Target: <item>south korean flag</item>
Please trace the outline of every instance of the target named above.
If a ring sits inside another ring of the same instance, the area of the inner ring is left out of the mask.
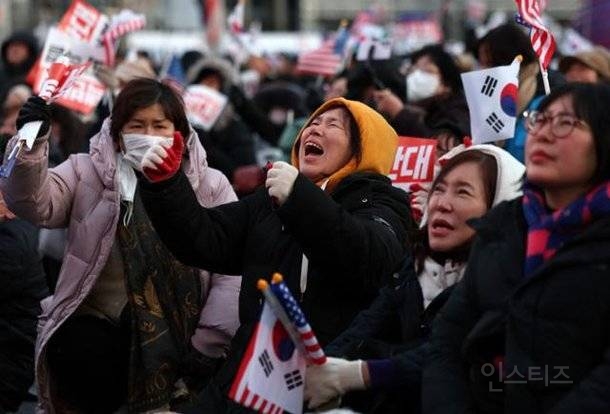
[[[295,346],[289,335],[269,304],[265,302],[260,320],[256,327],[231,388],[228,396],[233,400],[260,413],[269,414],[278,414],[286,412],[297,414],[302,414],[305,369],[306,363],[304,357]]]
[[[508,139],[514,136],[517,111],[518,81],[518,75],[522,56],[517,56],[511,65],[495,67],[488,69],[468,72],[461,75],[469,109],[472,140],[473,144],[478,144]]]

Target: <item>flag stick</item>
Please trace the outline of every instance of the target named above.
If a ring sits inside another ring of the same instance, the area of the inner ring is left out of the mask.
[[[292,341],[304,357],[306,357],[307,353],[301,340],[299,335],[282,306],[270,288],[268,282],[263,279],[259,279],[257,283],[257,287],[261,292],[273,311],[284,327]]]
[[[546,96],[550,94],[550,86],[548,78],[548,72],[546,68],[545,70],[542,63],[543,62],[539,60],[539,64],[543,81],[544,88]]]

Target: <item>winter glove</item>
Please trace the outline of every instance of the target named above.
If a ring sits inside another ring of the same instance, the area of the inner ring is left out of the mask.
[[[364,389],[365,385],[362,373],[362,367],[363,361],[359,360],[354,361],[350,361],[338,358],[328,357],[326,362],[321,365],[312,365],[307,367],[305,380],[305,401],[308,401],[308,408],[313,409],[336,397],[344,394],[349,391],[353,390]]]
[[[296,179],[299,173],[297,169],[288,163],[282,161],[273,162],[273,166],[267,173],[266,186],[268,190],[268,194],[276,201],[279,206],[283,205],[291,193]]]
[[[172,145],[169,149],[164,148],[162,144],[158,144],[151,148],[144,156],[142,160],[142,171],[149,181],[155,183],[166,180],[174,176],[180,167],[184,146],[183,138],[180,132],[175,131]]]
[[[21,108],[16,121],[17,130],[20,130],[27,122],[42,121],[42,124],[37,135],[37,138],[45,135],[48,131],[50,127],[50,110],[44,99],[37,96],[31,96]]]

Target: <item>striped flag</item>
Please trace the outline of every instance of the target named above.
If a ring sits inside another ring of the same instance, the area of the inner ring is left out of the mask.
[[[302,413],[306,363],[304,347],[301,338],[279,299],[266,281],[259,279],[258,286],[265,299],[262,313],[254,331],[228,394],[231,399],[240,404],[261,413],[279,414],[285,412],[297,414]]]
[[[136,13],[131,10],[125,9],[118,14],[113,16],[108,28],[101,38],[104,45],[106,53],[106,63],[110,66],[114,66],[116,50],[116,41],[121,37],[128,33],[140,30],[146,25],[146,19],[145,15]]]
[[[228,395],[233,401],[261,413],[278,414],[286,411],[295,414],[300,414],[302,410],[305,370],[306,364],[302,354],[298,350],[270,304],[265,302],[261,316],[250,341]]]
[[[308,74],[327,76],[331,76],[337,73],[342,68],[344,61],[344,55],[345,47],[350,36],[345,23],[342,25],[334,37],[323,42],[322,46],[315,50],[303,53],[299,55],[297,65],[297,71]]]
[[[271,286],[265,280],[259,280],[258,287],[265,299],[262,313],[229,391],[229,397],[238,403],[262,413],[276,413],[289,412],[295,414],[300,414],[302,410],[306,363],[321,364],[326,363],[326,357],[303,313],[279,273],[273,274]]]
[[[274,276],[274,283],[271,284],[271,289],[284,309],[288,317],[296,329],[304,346],[308,360],[313,364],[320,365],[326,362],[326,357],[311,327],[305,318],[304,314],[297,303],[287,286],[276,273]]]
[[[556,42],[552,33],[545,26],[542,20],[541,15],[546,5],[546,0],[515,0],[520,17],[531,27],[530,38],[534,51],[538,56],[542,66],[546,70],[549,65],[556,48]]]

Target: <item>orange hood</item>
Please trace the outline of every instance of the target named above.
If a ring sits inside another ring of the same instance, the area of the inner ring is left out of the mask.
[[[343,107],[349,111],[355,120],[359,130],[361,149],[360,162],[354,157],[345,165],[330,176],[326,188],[326,192],[331,192],[342,179],[355,172],[373,172],[388,176],[391,169],[395,156],[398,138],[396,132],[380,114],[368,106],[360,102],[341,98],[335,98],[322,104],[310,117],[299,133],[292,148],[291,157],[291,162],[298,170],[299,164],[297,152],[303,131],[318,115],[332,108]]]

